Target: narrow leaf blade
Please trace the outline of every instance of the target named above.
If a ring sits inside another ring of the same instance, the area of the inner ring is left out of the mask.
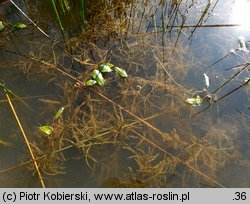
[[[61,107],[57,112],[54,117],[54,120],[57,120],[62,114],[64,110],[64,107]]]

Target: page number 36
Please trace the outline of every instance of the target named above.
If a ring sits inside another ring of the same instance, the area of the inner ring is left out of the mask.
[[[246,200],[247,196],[246,192],[235,192],[235,198],[234,196],[233,200]]]

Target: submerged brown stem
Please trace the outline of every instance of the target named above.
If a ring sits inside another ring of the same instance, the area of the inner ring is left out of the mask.
[[[8,168],[1,171],[0,170],[0,175],[16,169],[22,167],[31,163],[32,162],[40,160],[47,157],[49,155],[51,154],[45,154],[46,155],[43,155],[34,159],[30,160],[27,161],[16,165]],[[53,154],[54,154],[62,152],[73,147],[75,145],[70,145],[68,146],[67,146],[63,148],[53,152],[54,153],[50,153]]]
[[[225,186],[220,183],[207,175],[203,173],[197,169],[193,167],[184,161],[167,151],[162,148],[158,145],[154,143],[150,140],[148,139],[144,136],[133,130],[133,131],[136,135],[140,137],[147,142],[153,146],[160,150],[174,159],[185,166],[192,170],[204,178],[208,179],[207,180],[211,181],[221,187],[225,188]]]

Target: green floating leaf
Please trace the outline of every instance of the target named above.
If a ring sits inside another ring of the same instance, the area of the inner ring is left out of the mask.
[[[97,75],[96,79],[95,79],[100,86],[103,86],[105,82],[105,80],[102,75],[101,73]]]
[[[57,112],[54,117],[54,120],[57,120],[62,114],[64,110],[64,107],[61,107]]]
[[[95,70],[92,71],[91,75],[93,78],[94,80],[96,78],[99,73],[100,75],[100,71],[95,69]]]
[[[85,82],[86,87],[87,86],[92,86],[98,82],[95,80],[90,80],[92,79],[88,80]]]
[[[111,68],[112,68],[116,65],[114,65],[110,63],[107,63],[105,64]]]
[[[193,106],[198,106],[202,104],[203,103],[203,99],[198,95],[196,97],[192,98],[188,98],[186,101],[187,103]]]
[[[126,77],[124,78],[128,77],[128,76],[125,70],[118,67],[114,67],[115,70],[118,75],[122,77]]]
[[[112,71],[112,70],[110,66],[102,64],[102,65],[99,66],[99,71],[103,73],[113,72]]]
[[[48,135],[51,135],[52,134],[54,130],[53,127],[49,126],[42,126],[38,128],[44,133]]]
[[[4,26],[1,20],[0,22],[0,32],[4,30]]]
[[[100,86],[103,86],[105,82],[105,80],[102,75],[102,73],[98,70],[93,70],[93,73],[92,71],[91,75],[93,78],[94,79],[95,79]]]
[[[12,23],[12,27],[16,29],[22,29],[27,28],[27,25],[24,24],[19,22],[17,22],[13,24]]]

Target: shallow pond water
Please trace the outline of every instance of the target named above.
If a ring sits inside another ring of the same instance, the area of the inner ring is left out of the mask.
[[[26,19],[10,1],[0,4],[0,19],[6,27],[0,34],[0,80],[21,99],[13,98],[14,106],[36,157],[46,157],[37,159],[46,187],[246,187],[250,187],[249,162],[250,157],[249,122],[249,85],[245,83],[249,78],[248,64],[249,60],[249,44],[250,38],[245,7],[250,6],[248,0],[188,1],[132,1],[85,1],[84,18],[80,15],[78,1],[69,1],[72,9],[64,14],[57,4],[64,29],[63,36],[49,1],[36,1],[25,0],[16,3],[49,36],[49,39]],[[31,158],[4,92],[0,90],[0,181],[0,187],[41,187],[33,162],[23,164]],[[129,74],[127,78],[119,77],[114,70],[110,73],[102,73],[105,80],[104,86],[76,87],[76,82],[82,83],[91,78],[92,71],[100,65],[109,62],[125,70]],[[197,94],[204,98],[203,103],[198,106],[187,105],[186,100]],[[53,127],[53,133],[48,135],[40,131],[39,127],[46,125]],[[10,23],[21,22],[29,26],[24,29],[13,29]],[[65,110],[58,120],[54,118],[56,112],[63,106]],[[205,80],[205,75],[209,80],[209,84]],[[246,66],[233,67],[242,64]]]

